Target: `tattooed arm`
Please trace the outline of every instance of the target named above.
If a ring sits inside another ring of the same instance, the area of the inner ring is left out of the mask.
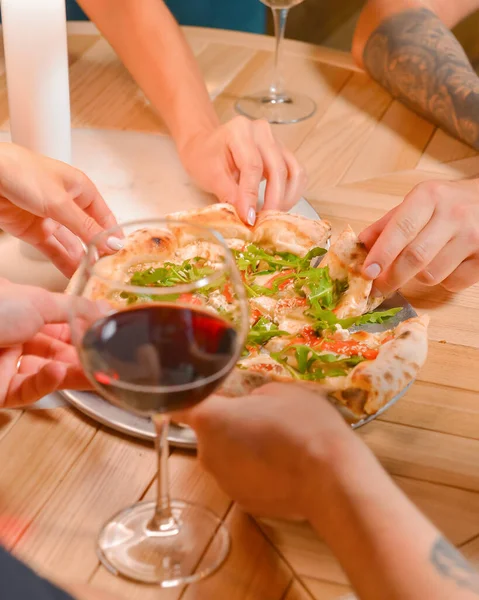
[[[369,600],[479,600],[479,575],[475,569],[453,545],[446,540],[397,487],[366,448],[358,446],[342,456],[344,467],[336,469],[332,484],[324,488],[324,480],[317,485],[309,517],[311,523],[336,556],[360,599]]]
[[[461,46],[449,29],[470,13],[479,8],[479,0],[370,0],[364,10],[358,23],[353,44],[353,53],[357,62],[366,68],[373,78],[386,88],[395,97],[415,111],[475,148],[479,149],[479,80]]]

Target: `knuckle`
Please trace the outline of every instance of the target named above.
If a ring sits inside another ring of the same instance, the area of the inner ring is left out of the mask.
[[[423,195],[428,197],[433,200],[439,199],[443,197],[446,189],[448,188],[448,183],[440,180],[432,180],[430,181],[424,182],[418,185],[415,189]]]
[[[416,233],[416,229],[417,227],[413,219],[410,215],[407,214],[402,216],[396,222],[396,226],[398,230],[403,236],[403,237],[407,239],[411,239]]]
[[[449,218],[456,222],[461,223],[465,221],[468,222],[471,216],[470,206],[461,202],[456,202],[450,207],[449,214]]]
[[[475,249],[479,249],[479,226],[471,226],[471,227],[467,232],[467,243]]]
[[[288,177],[288,170],[285,164],[283,163],[281,166],[280,164],[276,170],[276,172],[280,180],[285,181]]]
[[[82,223],[82,230],[91,234],[95,233],[97,231],[98,227],[94,219],[85,213],[83,216]]]
[[[262,174],[263,172],[263,164],[261,159],[259,155],[250,158],[247,164],[247,168],[250,173],[256,176]]]
[[[428,252],[426,247],[421,244],[415,244],[409,246],[405,249],[403,253],[403,257],[407,263],[414,267],[418,267],[422,266],[426,264],[428,260]]]
[[[265,119],[258,119],[253,122],[253,126],[260,132],[264,134],[268,134],[271,138],[275,138],[274,137],[271,126],[270,125]]]

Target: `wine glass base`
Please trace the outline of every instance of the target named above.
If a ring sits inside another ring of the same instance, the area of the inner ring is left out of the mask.
[[[273,124],[285,124],[296,123],[311,117],[316,112],[316,105],[314,101],[308,97],[304,95],[285,92],[283,94],[273,97],[268,90],[241,98],[236,102],[235,107],[238,113],[253,119],[264,119]]]
[[[218,517],[209,510],[199,506],[181,501],[171,501],[171,511],[179,528],[172,533],[161,534],[149,532],[147,527],[154,513],[155,502],[144,502],[136,504],[118,513],[103,527],[98,539],[98,551],[101,562],[111,572],[139,582],[159,584],[163,587],[172,587],[197,581],[209,575],[217,569],[225,559],[229,551],[230,541],[229,533]]]

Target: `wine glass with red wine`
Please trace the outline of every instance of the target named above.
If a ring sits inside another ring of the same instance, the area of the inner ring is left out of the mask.
[[[229,551],[229,535],[220,518],[204,507],[177,500],[170,500],[167,467],[169,414],[195,405],[217,389],[233,368],[243,348],[248,322],[248,310],[242,281],[231,254],[220,235],[208,228],[166,219],[131,222],[99,235],[89,247],[75,282],[73,293],[78,296],[106,299],[106,316],[92,323],[85,319],[84,306],[80,300],[72,316],[72,335],[85,371],[96,390],[109,402],[135,413],[150,416],[155,426],[158,457],[157,502],[141,502],[119,512],[103,527],[98,540],[99,555],[104,565],[111,571],[131,579],[169,587],[194,582],[213,572],[223,561]],[[108,238],[135,233],[135,240],[113,255],[101,255]]]

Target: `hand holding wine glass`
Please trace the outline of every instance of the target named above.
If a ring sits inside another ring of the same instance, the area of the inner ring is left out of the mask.
[[[214,571],[225,558],[229,548],[229,536],[219,518],[207,509],[169,498],[167,466],[169,413],[195,405],[213,392],[232,370],[242,350],[248,322],[246,299],[241,279],[228,248],[217,234],[203,227],[166,220],[125,223],[121,228],[125,236],[136,232],[150,248],[158,249],[157,256],[141,256],[142,244],[136,245],[137,258],[130,256],[126,268],[119,268],[117,260],[130,251],[128,244],[115,256],[99,257],[106,238],[119,235],[115,229],[98,236],[89,248],[73,290],[76,295],[105,299],[111,303],[111,312],[90,326],[74,312],[72,320],[72,334],[86,373],[95,388],[109,401],[132,412],[152,417],[157,434],[156,443],[159,461],[157,501],[137,504],[118,513],[101,531],[98,542],[100,558],[109,570],[133,579],[169,587],[194,581]],[[161,249],[168,248],[175,236],[174,229],[184,244],[166,254]],[[207,556],[196,565],[207,540],[211,540]]]
[[[238,100],[236,104],[236,110],[241,114],[253,119],[264,119],[271,123],[278,124],[296,123],[312,116],[316,110],[316,104],[312,99],[304,95],[291,92],[285,89],[281,70],[283,42],[289,9],[303,2],[303,0],[259,0],[264,4],[272,9],[276,40],[273,78],[268,90],[246,96]]]

